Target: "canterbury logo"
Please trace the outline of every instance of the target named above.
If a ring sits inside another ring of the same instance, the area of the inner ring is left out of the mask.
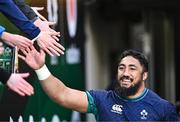
[[[118,113],[118,114],[122,114],[123,109],[122,111],[123,106],[122,105],[114,104],[112,107],[111,112]]]

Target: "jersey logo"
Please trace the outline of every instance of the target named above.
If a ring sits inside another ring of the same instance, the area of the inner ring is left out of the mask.
[[[122,111],[123,106],[122,105],[114,104],[112,107],[111,112],[118,113],[118,114],[122,114],[123,109]]]
[[[148,112],[144,109],[140,112],[141,116],[141,119],[146,120],[147,118]]]

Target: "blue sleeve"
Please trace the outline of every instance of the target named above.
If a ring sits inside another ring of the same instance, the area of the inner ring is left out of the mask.
[[[0,12],[1,12],[13,23],[23,32],[27,34],[30,39],[32,39],[36,37],[37,37],[40,32],[40,29],[37,27],[30,21],[28,19],[19,9],[14,3],[12,0],[0,0]]]
[[[34,11],[35,10],[32,10],[30,6],[27,4],[26,4],[24,0],[13,0],[14,2],[18,7],[24,14],[25,16],[33,22],[38,18],[38,17]]]
[[[97,114],[97,109],[96,105],[94,101],[94,99],[90,93],[91,91],[90,92],[88,91],[85,93],[87,94],[88,102],[88,108],[87,112],[90,113]]]
[[[1,26],[0,27],[0,39],[2,35],[2,34],[5,30],[5,28]]]
[[[180,122],[180,116],[177,114],[175,106],[170,103],[168,103],[165,105],[166,109],[165,112],[166,110],[165,114],[166,112],[165,116],[165,120],[168,121],[179,121]]]

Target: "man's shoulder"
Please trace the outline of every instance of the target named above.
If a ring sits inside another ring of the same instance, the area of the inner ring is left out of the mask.
[[[146,101],[147,102],[152,105],[155,106],[160,106],[158,107],[162,106],[166,106],[170,104],[170,102],[163,98],[153,91],[149,89],[149,91],[145,99]]]

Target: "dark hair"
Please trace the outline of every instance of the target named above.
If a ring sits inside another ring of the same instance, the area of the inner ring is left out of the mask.
[[[140,63],[144,68],[144,72],[148,72],[148,61],[146,57],[144,57],[146,56],[141,53],[137,51],[133,50],[125,50],[121,55],[118,61],[118,63],[120,63],[122,59],[128,56],[131,56],[138,60]]]

